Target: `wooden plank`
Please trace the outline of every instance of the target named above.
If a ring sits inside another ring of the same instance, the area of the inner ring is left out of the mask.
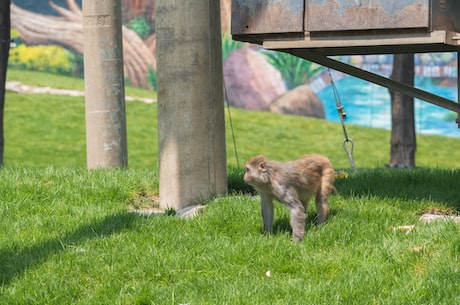
[[[440,31],[432,31],[434,32],[422,33],[381,34],[377,35],[343,35],[315,36],[307,35],[303,40],[299,39],[295,40],[265,40],[263,44],[263,48],[272,49],[301,48],[322,48],[370,46],[403,45],[432,44],[443,44],[450,43],[458,46],[458,40],[454,41],[452,38],[460,35],[459,33]]]
[[[264,48],[276,50],[279,49],[312,49],[324,55],[341,55],[364,54],[384,54],[407,53],[444,52],[456,52],[460,44],[460,34],[455,32],[443,31],[435,31],[427,33],[401,33],[370,35],[355,35],[353,32],[348,35],[310,36],[305,36],[304,38],[276,39],[272,39],[269,37],[258,37]]]

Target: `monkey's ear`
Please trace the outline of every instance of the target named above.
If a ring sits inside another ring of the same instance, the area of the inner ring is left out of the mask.
[[[264,161],[261,161],[258,163],[258,167],[259,171],[264,172],[266,172],[267,171],[266,164]]]

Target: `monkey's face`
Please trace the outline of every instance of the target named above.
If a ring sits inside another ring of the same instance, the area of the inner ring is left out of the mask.
[[[244,177],[244,182],[250,184],[251,180],[252,180],[251,177],[252,176],[251,173],[251,169],[249,165],[247,163],[245,166],[245,173],[243,179]]]
[[[246,163],[245,167],[244,182],[255,187],[262,185],[267,183],[267,179],[266,174],[267,170],[265,165],[265,161],[257,160],[251,160]]]

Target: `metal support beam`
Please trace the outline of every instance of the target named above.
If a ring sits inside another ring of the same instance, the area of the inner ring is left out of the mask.
[[[285,50],[280,50],[316,63],[368,81],[388,88],[425,101],[438,106],[448,109],[457,113],[460,115],[460,104],[450,100],[430,93],[392,80],[388,78],[349,65],[320,54],[314,51],[303,49],[287,49]]]

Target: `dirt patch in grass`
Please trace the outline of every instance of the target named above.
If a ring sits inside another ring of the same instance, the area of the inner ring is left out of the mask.
[[[128,201],[128,210],[135,213],[143,215],[160,214],[164,214],[165,210],[160,207],[159,201],[159,197],[156,193],[152,193],[147,191],[139,191],[131,197]]]
[[[421,212],[420,215],[431,214],[435,215],[454,216],[458,216],[460,213],[456,209],[450,208],[445,208],[431,207],[433,208],[429,208]]]
[[[457,223],[460,223],[460,215],[458,211],[454,209],[450,208],[440,209],[442,208],[430,208],[428,209],[422,213],[419,220],[425,223],[430,223],[436,221],[442,220],[443,221],[449,221]]]

